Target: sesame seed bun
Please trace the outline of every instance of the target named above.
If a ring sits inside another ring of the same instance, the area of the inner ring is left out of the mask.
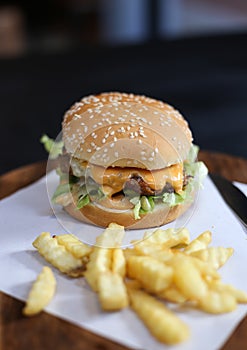
[[[94,96],[84,97],[81,101],[74,104],[65,114],[63,124],[63,138],[66,151],[75,158],[105,167],[114,166],[127,167],[135,167],[147,169],[161,169],[185,160],[190,148],[192,141],[192,135],[187,123],[180,113],[168,104],[160,101],[142,96],[131,94],[113,92],[111,93],[104,93]]]

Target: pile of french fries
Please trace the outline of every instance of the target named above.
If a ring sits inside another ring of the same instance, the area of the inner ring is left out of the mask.
[[[130,306],[143,322],[155,338],[161,342],[168,344],[175,344],[186,340],[190,334],[189,328],[169,307],[171,303],[198,309],[208,313],[219,314],[233,311],[239,303],[247,303],[247,293],[222,282],[218,269],[224,265],[233,253],[233,249],[229,248],[209,246],[212,239],[211,231],[205,231],[192,241],[189,232],[186,228],[176,229],[157,229],[152,232],[146,232],[141,240],[132,241],[132,246],[124,249],[121,247],[125,232],[124,227],[113,223],[97,237],[94,247],[87,245],[71,234],[52,236],[47,232],[41,233],[32,244],[44,258],[48,262],[63,273],[75,278],[83,276],[92,289],[97,293],[102,310],[107,311],[116,311]],[[55,278],[50,268],[45,267],[33,285],[24,310],[24,315],[32,315],[41,311],[51,300],[55,292]]]

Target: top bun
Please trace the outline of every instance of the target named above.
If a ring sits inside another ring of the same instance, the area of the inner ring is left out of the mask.
[[[131,94],[115,92],[111,92],[82,98],[80,102],[75,103],[65,114],[63,122],[63,139],[66,150],[71,156],[90,163],[105,167],[113,166],[128,167],[135,167],[147,169],[160,169],[184,161],[188,154],[192,141],[192,135],[187,123],[180,113],[168,104],[148,97]]]

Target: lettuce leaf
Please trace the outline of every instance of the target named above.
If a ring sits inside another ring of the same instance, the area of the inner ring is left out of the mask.
[[[76,207],[78,210],[82,208],[88,204],[90,203],[90,199],[88,194],[85,195],[80,197],[78,201],[77,200],[77,205]]]
[[[52,159],[56,159],[58,156],[62,154],[62,150],[64,145],[63,141],[56,141],[50,138],[46,135],[45,134],[41,137],[40,141],[44,146],[45,150],[49,153],[49,157]]]

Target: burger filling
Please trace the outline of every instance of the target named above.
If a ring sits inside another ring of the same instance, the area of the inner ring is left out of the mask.
[[[127,210],[132,209],[135,219],[139,219],[141,215],[153,210],[156,204],[162,202],[170,207],[177,205],[189,200],[193,201],[192,194],[196,186],[201,183],[207,173],[207,169],[203,163],[196,161],[198,151],[198,147],[193,145],[185,162],[175,164],[166,168],[150,171],[151,170],[129,167],[110,167],[106,168],[74,158],[70,158],[63,147],[63,150],[60,143],[60,152],[56,146],[55,148],[59,166],[57,172],[60,177],[60,184],[55,192],[53,196],[53,201],[58,204],[65,206],[76,200],[76,206],[79,209],[91,203],[101,205],[110,209],[118,208],[122,210]],[[46,146],[47,140],[43,142]],[[50,143],[52,140],[47,137]],[[50,152],[53,148],[54,147],[50,147]]]

